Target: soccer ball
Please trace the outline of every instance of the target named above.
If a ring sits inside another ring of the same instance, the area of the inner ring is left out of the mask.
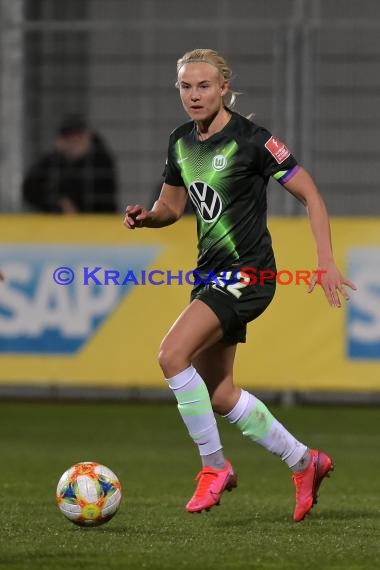
[[[59,508],[63,515],[77,525],[89,527],[101,525],[108,521],[116,514],[122,498],[121,485],[116,475],[107,467],[96,462],[81,462],[74,465],[64,472],[57,484],[56,497]]]

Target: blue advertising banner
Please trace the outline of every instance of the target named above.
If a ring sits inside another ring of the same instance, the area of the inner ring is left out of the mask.
[[[73,354],[80,350],[113,312],[135,284],[137,276],[141,275],[157,256],[160,250],[159,246],[114,246],[102,247],[75,245],[23,245],[0,246],[0,266],[6,275],[6,280],[2,285],[0,301],[0,353],[41,354]]]
[[[349,277],[358,287],[359,295],[353,295],[348,307],[346,328],[348,355],[350,359],[373,360],[380,360],[380,248],[356,248],[350,250],[348,259]]]

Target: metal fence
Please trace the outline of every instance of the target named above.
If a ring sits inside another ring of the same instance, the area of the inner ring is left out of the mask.
[[[51,146],[57,123],[66,112],[80,111],[86,113],[95,129],[102,133],[112,148],[118,163],[120,212],[127,202],[149,203],[160,184],[169,132],[186,119],[175,87],[175,61],[184,52],[195,47],[213,47],[226,56],[234,71],[233,87],[245,94],[239,98],[238,109],[244,114],[255,113],[255,120],[285,140],[300,162],[313,173],[332,215],[380,215],[380,201],[376,174],[380,153],[380,92],[380,4],[375,0],[264,0],[175,1],[131,0],[0,0],[1,31],[0,100],[2,125],[0,154],[1,170],[1,211],[19,211],[23,209],[20,187],[23,173],[36,157]],[[269,195],[270,213],[296,215],[304,211],[280,186],[272,184]]]

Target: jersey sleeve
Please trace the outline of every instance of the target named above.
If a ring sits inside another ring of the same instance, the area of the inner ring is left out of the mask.
[[[169,142],[167,158],[164,170],[163,172],[164,182],[172,186],[185,186],[181,174],[180,170],[176,161],[173,141],[171,135]]]
[[[260,173],[266,178],[272,176],[278,181],[283,184],[287,182],[296,173],[299,168],[297,161],[290,151],[282,141],[273,135],[261,126],[255,134],[255,146],[259,154]]]

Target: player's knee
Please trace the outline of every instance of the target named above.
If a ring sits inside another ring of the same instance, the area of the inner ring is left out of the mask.
[[[189,364],[187,360],[180,350],[173,346],[169,345],[163,344],[160,349],[158,356],[158,361],[161,368],[166,378],[169,378],[174,376],[185,369]]]
[[[166,373],[166,369],[168,364],[168,353],[164,348],[160,347],[160,348],[157,359],[158,359],[159,366],[160,366],[165,376],[167,377]]]

